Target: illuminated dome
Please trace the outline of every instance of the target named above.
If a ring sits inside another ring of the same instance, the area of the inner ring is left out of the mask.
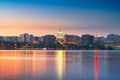
[[[63,43],[64,37],[63,33],[61,29],[60,28],[57,32],[57,40],[59,43]]]

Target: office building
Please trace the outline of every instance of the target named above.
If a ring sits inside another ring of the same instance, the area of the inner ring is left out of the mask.
[[[93,35],[85,34],[87,35],[82,35],[81,40],[81,44],[84,45],[92,45],[94,42],[94,36]]]
[[[80,37],[75,35],[64,35],[64,44],[79,44],[80,42]]]

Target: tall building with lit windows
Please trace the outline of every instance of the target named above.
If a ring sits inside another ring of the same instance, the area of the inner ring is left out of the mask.
[[[0,36],[0,41],[4,41],[4,37],[2,36]]]
[[[75,35],[67,35],[67,33],[64,37],[64,44],[79,44],[80,42],[80,37]]]
[[[107,35],[107,43],[108,41],[107,45],[111,44],[108,42],[112,42],[112,46],[119,46],[120,44],[120,35],[116,34],[111,34]],[[104,40],[104,42],[105,42],[105,41]]]
[[[62,44],[63,44],[64,38],[63,32],[60,28],[57,32],[57,41]]]
[[[82,35],[81,40],[82,45],[92,45],[94,42],[94,36],[93,35],[85,34],[86,35]]]
[[[23,33],[25,34],[21,34],[20,37],[20,42],[27,42],[31,44],[33,43],[33,35],[31,33],[30,35],[27,33]]]
[[[25,34],[21,34],[20,37],[20,42],[27,42],[27,39],[29,35],[27,34],[29,33],[23,33]]]
[[[54,43],[56,42],[56,37],[53,35],[46,35],[41,37],[41,42],[43,38],[43,41],[45,44]]]

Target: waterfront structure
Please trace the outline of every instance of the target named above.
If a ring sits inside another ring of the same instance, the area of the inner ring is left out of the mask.
[[[0,41],[4,41],[4,37],[2,36],[0,36]]]
[[[83,37],[80,37],[76,35],[68,35],[70,34],[63,35],[63,34],[62,30],[58,30],[58,33],[57,38],[53,35],[47,35],[40,37],[36,36],[34,37],[33,35],[26,33],[22,34],[19,36],[0,36],[0,46],[5,47],[5,44],[7,47],[8,43],[12,43],[11,46],[12,47],[14,47],[15,44],[20,47],[26,46],[30,47],[30,46],[34,47],[35,46],[44,47],[48,46],[46,47],[53,47],[53,45],[55,49],[57,46],[62,47],[66,47],[66,44],[68,47],[68,44],[70,48],[71,44],[73,47],[74,43],[77,47],[82,46],[83,48],[86,47],[93,47],[97,48],[98,46],[98,48],[103,46],[108,47],[119,47],[120,45],[120,35],[114,34],[110,34],[106,36],[108,37],[97,37],[97,36],[95,37],[92,35],[87,34],[83,35],[81,36]],[[22,43],[25,42],[27,43]]]
[[[93,35],[85,34],[86,35],[82,35],[81,40],[82,45],[92,45],[94,42],[94,36]]]
[[[39,36],[39,41],[42,42],[44,42],[44,36],[40,37]]]
[[[21,37],[15,36],[13,36],[13,42],[19,42],[19,38]]]
[[[100,45],[104,45],[104,42],[105,38],[103,37],[95,37],[94,39],[94,43]]]
[[[80,42],[80,37],[75,35],[64,35],[64,44],[79,44]]]
[[[2,41],[11,42],[19,42],[19,37],[17,36],[4,36],[6,37],[2,37]]]
[[[34,36],[33,43],[34,44],[39,44],[40,40],[39,41],[40,38],[36,36],[35,38]]]
[[[4,41],[8,42],[12,42],[13,41],[11,36],[5,36],[4,39]]]
[[[33,40],[34,38],[32,34],[30,34],[27,40],[29,42],[27,43],[33,44]]]
[[[53,35],[44,35],[46,36],[42,36],[43,41],[45,44],[50,43],[55,43],[56,41],[56,37]]]
[[[109,46],[115,46],[115,42],[106,38],[104,40],[104,46],[108,47]]]
[[[57,42],[60,42],[58,43],[63,44],[64,38],[63,32],[60,28],[57,33]]]
[[[22,34],[20,36],[20,42],[27,42],[28,34],[26,33]]]
[[[21,34],[20,37],[20,42],[27,42],[31,44],[33,43],[33,35],[31,33],[30,35],[27,33],[23,34]]]
[[[114,46],[116,46],[120,45],[120,35],[114,34],[109,34],[108,36],[107,34],[107,39],[110,41],[112,41]]]

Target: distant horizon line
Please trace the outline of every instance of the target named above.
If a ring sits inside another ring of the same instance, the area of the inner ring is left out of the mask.
[[[1,38],[1,36],[4,37],[15,36],[19,36],[23,34],[26,34],[35,36],[39,37],[47,35],[51,35],[57,36],[57,32],[56,35],[54,34],[50,34],[38,35],[40,36],[30,33],[25,32],[17,35],[0,35]],[[81,37],[83,35],[93,35],[95,37],[106,37],[106,36],[111,34],[120,35],[120,34],[114,33],[109,33],[105,35],[99,36],[98,35],[96,36],[95,34],[91,34],[87,33],[81,35],[71,34],[66,33],[63,35],[72,35]]]

